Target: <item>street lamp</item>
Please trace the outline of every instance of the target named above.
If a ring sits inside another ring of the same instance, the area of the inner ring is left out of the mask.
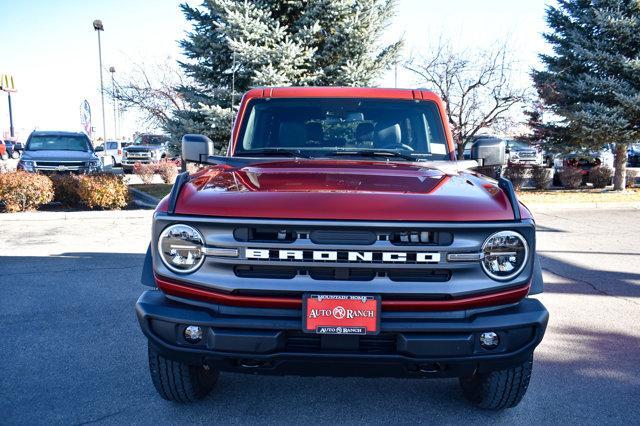
[[[102,113],[103,135],[103,141],[106,141],[106,124],[104,102],[104,96],[103,77],[102,62],[101,49],[101,45],[100,32],[105,30],[103,24],[101,20],[93,20],[93,29],[97,32],[98,36],[99,63],[100,73],[100,78],[101,100]]]
[[[115,71],[115,67],[111,66],[109,69],[110,74],[111,72],[112,86],[112,95],[113,103],[114,125],[114,139],[118,139],[117,130],[117,100],[116,95],[115,76],[114,78]]]

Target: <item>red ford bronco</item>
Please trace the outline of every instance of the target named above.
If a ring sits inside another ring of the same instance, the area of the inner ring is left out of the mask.
[[[196,174],[180,174],[171,192],[159,205],[154,215],[151,243],[143,269],[142,283],[152,288],[144,292],[136,303],[137,318],[148,341],[149,368],[156,389],[164,399],[185,402],[204,397],[214,386],[220,371],[272,374],[427,378],[458,376],[464,396],[482,408],[501,409],[517,405],[526,392],[531,375],[534,349],[542,340],[549,314],[539,300],[528,297],[544,290],[540,266],[535,250],[535,225],[529,210],[518,201],[508,179],[492,180],[468,169],[479,166],[501,166],[505,161],[504,146],[491,140],[474,144],[471,161],[458,161],[441,100],[430,91],[356,88],[262,88],[249,91],[241,102],[226,156],[215,156],[212,141],[202,135],[185,135],[182,144],[183,159],[205,165]]]

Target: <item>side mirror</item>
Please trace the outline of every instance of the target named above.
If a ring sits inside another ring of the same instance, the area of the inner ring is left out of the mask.
[[[182,139],[182,148],[181,155],[183,162],[189,162],[204,163],[209,156],[213,155],[214,151],[214,146],[212,141],[206,136],[198,134],[185,134]]]
[[[505,166],[506,162],[506,153],[505,144],[503,140],[495,138],[480,139],[473,144],[471,148],[471,159],[478,161],[479,165],[483,167]]]

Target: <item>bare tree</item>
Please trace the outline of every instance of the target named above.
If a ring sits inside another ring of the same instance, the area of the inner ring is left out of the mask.
[[[177,66],[176,61],[170,58],[166,58],[165,62],[149,64],[142,62],[132,62],[132,71],[122,77],[115,80],[115,88],[109,88],[107,93],[111,99],[115,99],[123,110],[135,110],[141,114],[145,121],[146,127],[164,128],[171,117],[173,111],[187,109],[187,105],[177,89],[187,83],[186,79]]]
[[[489,51],[483,51],[472,54],[466,51],[457,51],[451,48],[450,44],[441,40],[438,46],[427,55],[418,59],[411,60],[404,66],[419,77],[421,84],[430,85],[443,99],[454,141],[457,145],[459,158],[461,158],[466,145],[482,129],[498,126],[501,122],[509,119],[508,114],[509,110],[526,99],[528,90],[515,87],[512,81],[512,63],[507,46],[503,45]]]

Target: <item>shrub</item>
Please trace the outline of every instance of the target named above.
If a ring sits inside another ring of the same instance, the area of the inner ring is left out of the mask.
[[[110,174],[97,174],[93,175],[84,175],[79,177],[79,195],[81,199],[89,208],[120,209],[126,206],[129,200],[128,188],[122,176]]]
[[[175,180],[178,173],[178,168],[175,162],[170,160],[165,160],[158,163],[155,168],[155,172],[159,174],[164,183],[168,184],[172,184]]]
[[[61,175],[55,175],[51,176],[51,181],[52,179],[54,190],[54,200],[59,202],[66,206],[73,207],[78,206],[81,202],[81,198],[79,192],[79,182],[80,178],[76,175],[70,174],[65,174]]]
[[[627,188],[631,188],[635,187],[636,183],[636,179],[638,174],[635,170],[631,170],[627,169],[626,172],[626,176],[625,187]]]
[[[193,174],[197,172],[203,168],[203,166],[199,164],[193,163],[187,163],[186,167],[186,171],[190,174]]]
[[[525,178],[526,171],[526,167],[523,165],[518,163],[514,163],[509,165],[504,172],[504,176],[511,181],[515,189],[518,190],[523,186]]]
[[[52,202],[54,194],[52,181],[47,176],[21,171],[17,171],[0,174],[0,199],[4,204],[6,211],[11,212],[34,210],[41,205]]]
[[[566,167],[561,171],[559,173],[559,179],[563,187],[570,189],[577,189],[582,185],[583,177],[581,170],[575,167]]]
[[[535,188],[540,190],[547,189],[551,182],[551,177],[550,170],[544,166],[540,165],[534,165],[531,170],[531,174],[533,183]]]
[[[588,182],[592,184],[596,188],[604,188],[611,183],[611,179],[613,174],[613,170],[606,166],[597,166],[590,168],[588,176]]]
[[[150,184],[152,183],[155,172],[156,165],[151,163],[147,164],[139,163],[135,163],[133,169],[134,173],[139,176],[144,184]]]

